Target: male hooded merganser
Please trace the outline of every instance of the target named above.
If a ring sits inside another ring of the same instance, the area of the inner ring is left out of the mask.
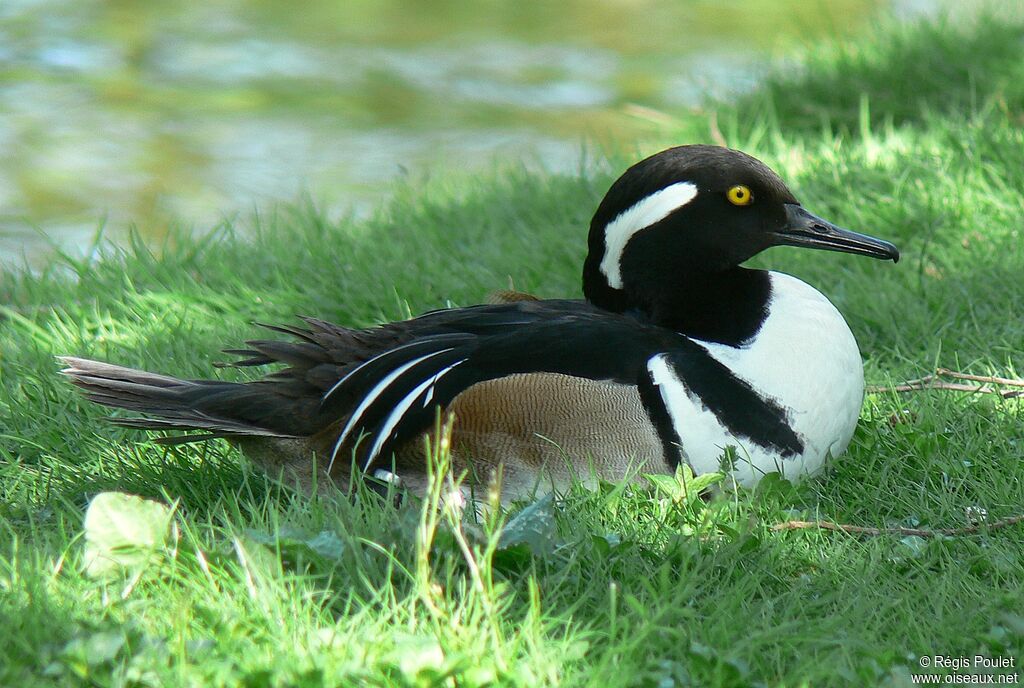
[[[433,429],[438,408],[455,415],[452,452],[454,470],[468,470],[468,485],[485,483],[502,466],[503,499],[512,499],[539,488],[563,488],[572,477],[617,480],[638,473],[670,473],[683,462],[697,474],[718,470],[727,447],[735,447],[731,476],[748,486],[770,471],[796,477],[818,470],[827,457],[843,453],[854,431],[863,398],[863,370],[857,343],[840,313],[820,292],[790,275],[740,267],[741,263],[771,246],[804,246],[898,261],[899,251],[890,243],[842,229],[807,212],[772,169],[742,152],[704,144],[667,149],[630,167],[611,187],[593,217],[583,275],[584,301],[511,298],[505,303],[433,311],[412,319],[357,331],[307,317],[304,327],[274,327],[295,340],[251,341],[236,366],[282,363],[289,366],[255,382],[188,381],[69,356],[65,372],[94,402],[144,413],[150,418],[117,419],[118,424],[149,429],[205,430],[183,441],[226,437],[270,473],[287,473],[308,488],[318,465],[318,481],[347,485],[353,465],[368,475],[396,476],[415,492],[423,489],[425,474],[423,435]]]

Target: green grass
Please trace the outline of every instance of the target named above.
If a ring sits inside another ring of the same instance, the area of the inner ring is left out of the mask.
[[[102,247],[98,260],[56,259],[42,274],[4,273],[0,293],[0,685],[196,686],[473,685],[907,685],[921,655],[1024,657],[1024,526],[953,538],[856,537],[819,531],[775,533],[771,524],[799,516],[872,526],[954,527],[968,524],[965,508],[984,507],[992,520],[1018,513],[1024,504],[1024,408],[1020,400],[942,392],[869,395],[852,448],[823,475],[797,486],[771,481],[756,492],[678,503],[647,489],[574,490],[556,507],[557,546],[544,553],[498,548],[494,523],[461,526],[410,503],[397,508],[372,498],[308,501],[254,473],[226,445],[169,449],[103,423],[104,411],[82,401],[56,373],[55,354],[74,353],[186,376],[207,376],[219,349],[253,335],[252,320],[288,322],[296,312],[363,326],[452,302],[466,305],[507,284],[548,296],[576,296],[590,213],[616,172],[636,155],[629,150],[576,175],[539,176],[511,166],[485,179],[444,179],[405,188],[372,219],[331,221],[301,203],[259,218],[239,237],[229,225],[202,239],[178,235],[159,249]],[[757,260],[819,286],[845,314],[862,347],[869,383],[886,384],[944,367],[1016,377],[1024,373],[1024,79],[1024,22],[987,15],[955,29],[952,22],[880,30],[873,41],[814,50],[797,76],[772,75],[756,93],[716,106],[718,127],[728,142],[774,165],[809,209],[846,226],[891,239],[904,251],[900,265],[780,248]],[[83,573],[82,518],[89,498],[103,489],[129,492],[176,504],[176,544],[136,578],[96,581]],[[642,151],[711,137],[708,116],[698,113]],[[318,533],[336,545],[328,556],[307,546]]]

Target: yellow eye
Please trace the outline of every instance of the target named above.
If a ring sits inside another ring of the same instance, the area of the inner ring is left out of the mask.
[[[750,205],[753,201],[753,195],[748,186],[742,185],[734,185],[727,192],[727,197],[730,202],[737,206],[745,206]]]

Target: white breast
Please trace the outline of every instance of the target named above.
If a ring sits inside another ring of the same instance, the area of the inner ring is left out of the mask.
[[[680,381],[660,357],[652,358],[648,366],[662,393],[688,461],[696,474],[717,471],[725,447],[734,446],[738,453],[733,478],[741,484],[754,485],[766,472],[779,472],[791,479],[818,471],[828,456],[844,452],[854,432],[863,399],[863,370],[857,343],[841,314],[819,291],[789,275],[772,271],[769,313],[758,334],[744,346],[738,347],[696,340],[715,358],[764,397],[772,399],[787,411],[789,424],[805,444],[801,456],[785,458],[746,439],[733,436],[704,405]]]

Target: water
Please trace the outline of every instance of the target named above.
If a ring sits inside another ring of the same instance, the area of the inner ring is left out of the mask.
[[[765,57],[815,40],[864,30],[893,4],[880,0],[753,0],[746,2],[611,0],[520,1],[310,0],[297,4],[263,0],[0,0],[0,261],[38,263],[56,247],[81,254],[101,223],[115,241],[130,226],[157,240],[175,223],[204,231],[223,219],[309,194],[329,211],[359,213],[388,195],[397,176],[434,169],[488,167],[497,159],[527,158],[554,170],[574,166],[584,141],[631,140],[655,125],[637,111],[678,112],[697,102],[701,93],[745,88],[754,82]]]

